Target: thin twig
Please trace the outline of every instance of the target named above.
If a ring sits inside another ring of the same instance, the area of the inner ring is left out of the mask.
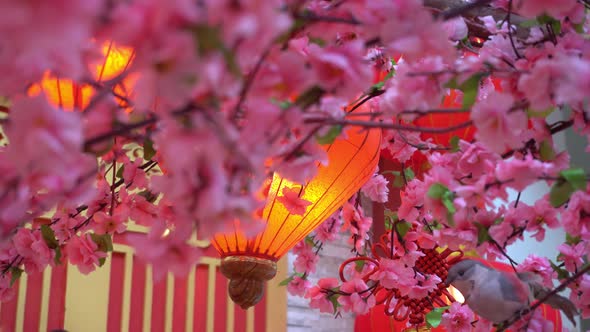
[[[306,123],[319,123],[327,125],[357,126],[367,128],[376,128],[400,130],[405,131],[429,133],[446,133],[472,126],[472,121],[469,120],[453,126],[437,128],[433,128],[413,126],[402,125],[389,123],[377,122],[344,119],[324,118],[309,118],[303,121]]]

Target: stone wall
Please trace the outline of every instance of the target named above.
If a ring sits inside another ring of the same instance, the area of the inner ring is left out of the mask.
[[[305,332],[309,331],[318,332],[352,332],[354,328],[354,316],[350,314],[345,314],[341,317],[336,318],[330,314],[322,314],[317,310],[309,308],[309,300],[294,296],[288,295],[287,324],[287,332]],[[346,244],[346,238],[342,237],[339,241],[325,245],[320,254],[320,259],[318,263],[316,272],[309,277],[313,285],[319,279],[325,277],[337,277],[340,264],[345,258],[349,256],[350,245]],[[293,262],[296,257],[289,252],[289,273],[293,272]]]

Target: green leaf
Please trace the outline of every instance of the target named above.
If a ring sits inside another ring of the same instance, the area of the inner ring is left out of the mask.
[[[445,194],[445,193],[449,192],[449,189],[445,186],[439,183],[433,183],[430,187],[427,194],[430,198],[435,199],[442,199]]]
[[[41,225],[41,233],[44,240],[49,248],[52,249],[59,247],[59,243],[56,238],[54,231],[52,230],[50,226],[46,225]]]
[[[153,145],[153,141],[149,138],[146,138],[143,143],[143,156],[144,160],[148,161],[152,159],[155,156],[156,152]]]
[[[12,287],[15,282],[20,278],[23,272],[23,270],[17,267],[11,267],[10,272],[11,270],[11,276],[10,287]]]
[[[104,234],[100,235],[92,233],[90,235],[93,241],[97,244],[98,248],[98,250],[104,252],[108,252],[113,251],[113,249],[112,238],[110,234]]]
[[[459,88],[463,93],[463,108],[467,109],[471,107],[476,101],[479,88],[480,81],[483,75],[480,74],[475,74],[468,79],[459,86]]]
[[[305,241],[306,244],[312,247],[315,247],[315,243],[314,240],[312,236],[306,236]]]
[[[332,304],[334,309],[334,313],[336,313],[338,308],[340,305],[338,301],[338,299],[340,295],[336,294],[335,294],[330,297],[330,300]]]
[[[61,260],[62,254],[61,249],[60,247],[56,247],[55,250],[55,254],[54,261],[56,265],[60,265],[61,264]]]
[[[442,320],[442,316],[445,311],[450,307],[448,306],[444,306],[446,307],[434,308],[433,310],[426,314],[425,318],[427,323],[429,327],[435,328],[439,326]]]
[[[295,275],[291,275],[291,276],[283,280],[279,283],[279,286],[286,286],[294,279]]]
[[[553,207],[558,207],[566,203],[569,199],[571,195],[575,190],[572,185],[572,184],[566,181],[556,181],[552,187],[550,191],[549,198],[550,202]]]
[[[524,21],[519,23],[520,26],[524,28],[529,28],[534,27],[540,25],[539,21],[535,18],[533,19],[526,20]]]
[[[556,155],[556,154],[550,141],[549,140],[545,140],[540,143],[539,154],[540,152],[540,157],[542,161],[551,161],[555,159]]]
[[[121,165],[123,166],[119,167],[116,173],[116,177],[118,178],[122,178],[124,173],[125,165]]]
[[[478,231],[478,246],[492,239],[489,233],[489,228],[480,223],[476,222],[474,223]]]
[[[294,103],[294,104],[298,106],[302,109],[305,109],[312,105],[317,103],[324,94],[326,92],[318,86],[313,86],[305,91],[300,95],[297,98]]]
[[[560,175],[564,178],[570,183],[571,183],[574,189],[579,190],[583,190],[585,189],[587,184],[586,177],[584,170],[581,168],[574,168],[576,169],[571,169],[565,170],[560,173]]]
[[[566,233],[566,243],[570,245],[573,245],[577,244],[581,242],[581,237],[579,236],[573,236],[568,233]]]
[[[446,208],[449,213],[455,213],[456,211],[454,204],[453,205],[454,197],[455,195],[449,190],[443,194],[442,201],[443,204]]]
[[[413,225],[409,223],[404,221],[400,221],[400,222],[395,223],[396,231],[402,238],[411,230],[412,226]]]
[[[545,110],[539,111],[531,109],[527,109],[526,112],[528,117],[531,118],[544,118],[548,116],[556,110],[556,108],[554,107],[550,107]]]
[[[235,58],[235,54],[224,45],[220,27],[204,24],[197,24],[191,28],[191,30],[195,39],[195,44],[197,45],[199,54],[206,55],[212,52],[217,51],[222,54],[229,70],[234,76],[240,76],[241,74],[239,67]]]
[[[143,197],[150,203],[154,203],[157,199],[159,196],[158,194],[154,194],[154,193],[147,189],[144,190],[139,192],[138,191],[138,195]]]
[[[342,133],[343,127],[342,125],[336,125],[331,127],[325,135],[316,135],[316,140],[319,144],[323,145],[332,144],[340,135]]]
[[[415,174],[413,170],[411,168],[407,167],[404,169],[404,173],[407,181],[410,181],[414,179],[415,178]]]
[[[355,263],[355,268],[357,272],[361,272],[366,263],[364,260],[356,260]]]
[[[403,177],[398,171],[398,174],[395,175],[394,180],[392,183],[392,186],[395,188],[401,188],[403,187],[405,183]]]
[[[580,168],[571,169],[565,170],[560,173],[561,179],[555,182],[551,189],[549,198],[551,203],[554,207],[558,207],[562,205],[567,202],[573,193],[577,190],[584,190],[587,184],[586,177],[584,170]]]
[[[452,139],[451,137],[450,141],[451,152],[457,152],[460,150],[459,147],[460,138],[457,136],[452,136]]]
[[[326,46],[327,42],[323,39],[322,38],[309,36],[308,41],[309,39],[309,43],[317,44],[318,46],[322,47]]]
[[[557,273],[558,279],[565,279],[569,278],[569,272],[566,270],[558,266],[550,260],[550,264],[553,270]]]
[[[399,219],[397,213],[388,209],[385,209],[384,214],[385,226],[385,230],[389,231],[392,230],[393,225],[399,221]]]
[[[99,258],[99,267],[102,267],[106,262],[106,257],[101,257],[103,258]]]

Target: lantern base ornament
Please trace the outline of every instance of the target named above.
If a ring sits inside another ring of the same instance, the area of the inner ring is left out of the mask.
[[[276,276],[277,268],[276,262],[266,259],[248,256],[230,256],[224,258],[221,263],[221,271],[223,275],[229,279],[228,290],[231,299],[242,308],[246,309],[256,304],[262,299],[266,282]]]

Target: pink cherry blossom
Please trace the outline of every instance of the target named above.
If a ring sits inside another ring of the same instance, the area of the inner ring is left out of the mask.
[[[316,270],[316,265],[319,259],[318,255],[310,249],[303,252],[298,253],[298,255],[293,264],[295,272],[300,273],[314,273]]]
[[[516,0],[513,5],[515,10],[520,14],[532,18],[542,14],[546,14],[558,18],[562,18],[578,4],[573,0]]]
[[[545,287],[552,288],[553,286],[553,279],[558,275],[551,266],[549,260],[545,257],[540,257],[533,254],[528,255],[517,267],[518,272],[532,272],[538,275],[542,278],[543,283]]]
[[[310,299],[310,308],[319,309],[320,312],[327,313],[332,313],[335,311],[333,305],[328,296],[328,293],[324,290],[332,290],[337,287],[339,283],[337,279],[333,278],[323,278],[319,280],[317,285],[309,289],[304,297]]]
[[[316,239],[322,242],[329,242],[333,241],[337,238],[342,226],[343,222],[341,218],[335,214],[322,223],[314,232]]]
[[[408,298],[414,298],[419,299],[427,297],[430,292],[435,290],[442,281],[438,276],[433,274],[429,275],[425,275],[417,272],[415,279],[416,278],[417,283],[409,289]]]
[[[453,302],[447,312],[444,313],[442,317],[441,325],[450,331],[463,332],[468,332],[472,331],[472,326],[471,324],[474,320],[474,315],[467,305],[462,304],[457,302]]]
[[[328,91],[336,89],[344,95],[353,95],[370,85],[372,74],[369,68],[361,65],[363,61],[362,44],[358,41],[346,43],[340,47],[330,46],[322,48],[315,44],[308,45],[308,55],[311,65],[317,76],[319,85]]]
[[[100,211],[95,213],[93,218],[94,224],[94,229],[97,234],[105,234],[122,233],[126,230],[125,219],[120,215],[116,214],[112,216],[107,215],[104,211]]]
[[[282,196],[277,197],[277,200],[284,205],[287,210],[292,214],[297,215],[304,215],[306,212],[308,206],[313,203],[300,197],[304,195],[304,190],[301,188],[295,188],[283,187]]]
[[[24,259],[25,271],[28,273],[33,273],[42,272],[48,264],[53,264],[54,253],[47,245],[40,232],[35,231],[28,229],[20,228],[13,238],[13,244],[17,251]]]
[[[562,244],[557,247],[561,255],[557,259],[558,261],[562,261],[565,265],[565,268],[569,271],[574,272],[578,270],[584,263],[584,257],[588,246],[582,242],[574,245]]]
[[[12,273],[7,273],[0,275],[0,301],[5,302],[7,302],[13,299],[16,294],[16,287],[11,287],[10,285],[12,277]]]
[[[188,237],[185,229],[184,231],[180,228],[173,230],[168,229],[162,224],[156,224],[147,235],[139,234],[128,234],[127,238],[130,244],[134,247],[137,257],[144,262],[152,264],[155,282],[161,280],[167,274],[165,273],[170,272],[178,276],[186,276],[202,255],[201,249],[187,243]]]
[[[355,278],[342,284],[340,291],[350,294],[338,297],[338,303],[342,305],[342,310],[348,312],[352,312],[356,314],[367,314],[371,308],[375,306],[376,302],[375,296],[369,292],[367,292],[368,287],[363,280],[359,278]]]
[[[388,182],[383,175],[377,174],[370,179],[361,189],[362,192],[369,197],[372,201],[382,203],[387,202],[389,190],[388,186]]]
[[[98,265],[99,267],[99,260],[107,257],[106,253],[98,250],[98,246],[92,239],[89,233],[79,236],[73,236],[68,242],[66,246],[66,252],[70,263],[77,266],[79,270],[82,274],[87,274],[95,270]]]
[[[414,278],[415,274],[414,270],[406,265],[401,260],[381,259],[380,261],[379,270],[374,274],[370,276],[371,280],[379,281],[380,285],[388,289],[398,289],[403,292],[402,295],[407,295],[412,287],[417,284]]]
[[[503,93],[494,92],[484,99],[478,102],[474,105],[471,117],[477,129],[475,136],[479,141],[492,151],[499,153],[503,153],[509,148],[515,148],[520,147],[523,143],[519,137],[527,126],[527,118],[525,113],[520,110],[510,111],[514,104],[514,100],[511,95]]]
[[[294,276],[293,280],[288,283],[287,288],[288,292],[292,295],[299,296],[303,297],[306,294],[307,290],[311,288],[311,283],[306,279],[304,279],[298,276]]]

